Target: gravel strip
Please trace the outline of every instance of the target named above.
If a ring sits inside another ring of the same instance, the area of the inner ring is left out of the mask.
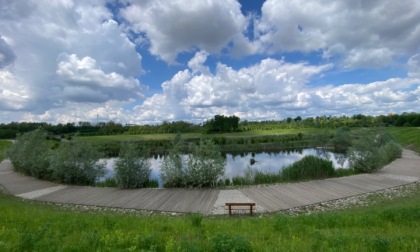
[[[293,208],[282,211],[279,212],[290,215],[309,215],[318,213],[323,212],[343,210],[352,208],[360,206],[368,206],[370,205],[388,201],[398,198],[408,197],[419,191],[420,191],[420,182],[416,182],[409,184],[405,185],[373,192],[350,197],[331,201],[329,201],[311,205]]]

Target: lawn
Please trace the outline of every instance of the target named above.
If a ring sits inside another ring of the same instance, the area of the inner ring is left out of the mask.
[[[420,185],[409,197],[390,200],[384,200],[380,203],[367,207],[359,207],[349,210],[294,216],[283,214],[273,214],[251,218],[245,216],[241,217],[215,216],[204,217],[200,215],[166,216],[157,213],[150,216],[130,214],[114,213],[109,210],[92,210],[88,211],[76,210],[65,210],[61,207],[23,200],[0,193],[0,251],[234,251],[292,251],[420,251]]]
[[[396,139],[396,141],[400,143],[403,147],[411,149],[415,151],[420,154],[420,128],[418,127],[393,127],[387,129],[390,134]]]
[[[0,140],[0,161],[2,161],[5,157],[5,153],[4,153],[6,149],[10,147],[12,144],[13,143],[7,140]]]

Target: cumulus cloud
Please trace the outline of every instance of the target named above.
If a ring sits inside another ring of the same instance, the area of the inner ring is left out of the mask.
[[[4,111],[11,110],[25,111],[29,113],[42,114],[49,110],[60,108],[75,109],[74,103],[88,102],[92,103],[118,101],[132,102],[133,99],[141,98],[145,88],[139,83],[138,78],[142,73],[141,56],[135,49],[135,44],[131,42],[126,34],[122,32],[113,17],[104,0],[76,1],[69,0],[57,1],[38,0],[34,1],[17,0],[15,1],[1,1],[0,38],[0,68],[0,83],[2,98],[0,105]]]
[[[214,0],[204,1],[192,1],[184,0],[168,1],[159,0],[155,1],[128,1],[129,5],[121,11],[121,15],[127,20],[129,29],[148,39],[151,53],[170,63],[175,63],[177,55],[182,52],[190,51],[196,48],[208,51],[210,53],[218,53],[230,43],[234,40],[239,41],[243,44],[248,41],[242,33],[247,29],[248,24],[248,20],[241,12],[239,3],[235,0],[219,1]]]
[[[302,106],[302,104],[294,104],[297,99],[302,99],[299,93],[311,78],[330,68],[330,65],[312,66],[306,63],[298,63],[294,64],[288,63],[283,60],[266,59],[250,67],[235,70],[224,64],[219,63],[214,74],[207,72],[195,73],[196,65],[191,62],[200,62],[200,67],[203,62],[196,59],[202,54],[197,54],[190,62],[191,69],[178,72],[171,80],[162,84],[163,93],[155,95],[145,101],[142,105],[135,108],[141,119],[149,121],[176,118],[186,119],[191,118],[202,120],[211,117],[215,114],[235,114],[253,118],[268,118],[274,115],[278,118],[280,116],[278,112],[280,107],[295,106]]]
[[[391,0],[381,1],[352,1],[286,0],[267,0],[262,7],[262,16],[256,21],[255,30],[255,35],[261,43],[263,50],[273,53],[284,51],[301,51],[306,52],[322,50],[325,58],[337,57],[343,59],[345,67],[380,67],[388,65],[397,57],[408,53],[410,54],[420,49],[420,2],[413,0],[395,1]]]

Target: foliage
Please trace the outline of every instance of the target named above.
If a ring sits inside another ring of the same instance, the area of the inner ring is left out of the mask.
[[[97,180],[99,178],[105,174],[104,167],[105,169],[105,164],[98,161],[101,155],[90,143],[73,139],[72,141],[63,141],[57,149],[50,154],[50,170],[51,170],[53,179],[54,179],[67,184],[86,185],[93,185]]]
[[[181,157],[181,153],[179,149],[181,142],[178,138],[173,143],[173,147],[165,157],[161,165],[160,171],[160,175],[163,182],[164,186],[169,188],[174,187],[182,187],[186,186],[187,182],[187,172],[185,169],[185,164]]]
[[[390,134],[385,131],[381,130],[374,129],[370,129],[359,132],[359,138],[355,141],[353,145],[349,150],[349,159],[350,165],[355,171],[364,173],[366,172],[368,173],[376,171],[396,158],[401,157],[402,152],[402,148],[397,144],[393,140]]]
[[[226,162],[224,158],[221,154],[219,147],[210,140],[200,140],[199,145],[191,144],[192,151],[188,159],[188,163],[186,169],[187,181],[187,185],[195,187],[204,187],[215,186],[220,178],[224,175]]]
[[[6,150],[12,146],[12,142],[10,141],[4,140],[0,140],[0,162],[4,159],[6,151]]]
[[[39,178],[49,178],[49,173],[48,169],[49,167],[49,162],[47,154],[50,149],[50,146],[47,140],[47,132],[41,129],[36,129],[38,130],[31,131],[18,136],[15,142],[11,147],[6,153],[7,156],[11,161],[16,171]]]
[[[118,187],[123,188],[138,188],[145,187],[148,183],[151,171],[151,164],[149,160],[143,155],[139,155],[135,143],[131,141],[123,144],[118,158],[115,163],[115,167],[116,177]]]
[[[198,144],[192,143],[190,145],[191,152],[188,156],[188,160],[183,160],[179,147],[182,143],[182,141],[174,141],[173,147],[163,161],[161,167],[161,177],[165,187],[184,187],[188,186],[193,187],[209,187],[216,186],[218,181],[222,178],[225,170],[225,160],[222,156],[219,147],[210,140],[206,140],[202,139]]]
[[[309,155],[296,162],[289,166],[284,168],[281,170],[282,180],[287,181],[297,181],[315,179],[321,179],[330,177],[334,177],[335,171],[332,162],[328,160],[321,158]]]
[[[240,118],[236,116],[215,115],[213,119],[211,119],[204,124],[205,130],[206,128],[206,133],[215,133],[230,132],[234,132],[238,130]]]
[[[335,151],[341,152],[345,152],[351,146],[352,142],[352,136],[350,128],[345,126],[346,127],[340,127],[340,128],[336,130],[335,134],[332,140],[332,143],[334,147]]]

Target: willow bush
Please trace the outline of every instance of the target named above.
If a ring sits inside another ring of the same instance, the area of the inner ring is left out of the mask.
[[[123,188],[139,188],[146,187],[148,184],[151,171],[151,164],[145,155],[141,155],[137,149],[135,142],[129,142],[122,145],[120,153],[118,158],[115,163],[116,179],[118,187]]]
[[[73,140],[71,141],[63,141],[56,150],[52,151],[49,157],[50,161],[50,169],[52,174],[52,178],[62,183],[80,185],[94,185],[97,180],[105,174],[105,164],[102,162],[98,162],[102,154],[95,149],[91,144],[85,141]]]
[[[15,170],[22,173],[39,178],[46,179],[50,178],[48,153],[50,149],[50,145],[47,139],[48,135],[47,132],[42,129],[38,129],[33,131],[22,134],[17,137],[13,145],[6,151],[6,155],[11,161]]]

